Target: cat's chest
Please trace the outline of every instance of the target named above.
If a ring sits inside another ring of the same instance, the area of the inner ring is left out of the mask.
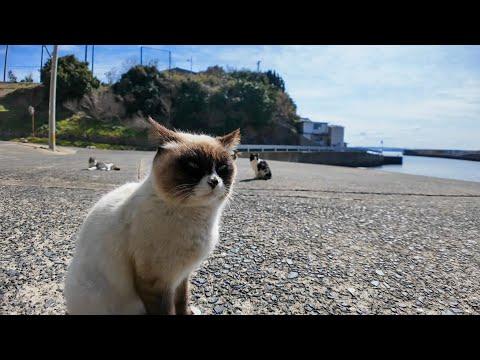
[[[152,280],[154,284],[160,281],[176,284],[198,267],[201,263],[213,250],[218,240],[218,226],[215,221],[209,221],[203,218],[170,216],[164,213],[147,213],[142,216],[140,221],[136,221],[133,225],[131,234],[137,272],[142,278]]]
[[[133,222],[130,233],[136,246],[148,248],[151,256],[158,257],[168,256],[174,253],[176,258],[182,256],[192,258],[201,257],[212,250],[218,238],[218,223],[214,217],[201,214],[176,213],[172,210],[156,209],[155,210],[146,208],[137,216]]]

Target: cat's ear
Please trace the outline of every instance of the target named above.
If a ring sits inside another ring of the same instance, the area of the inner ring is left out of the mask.
[[[148,116],[147,120],[150,126],[149,129],[149,140],[159,146],[167,142],[174,141],[178,141],[179,137],[176,132],[165,127],[160,124],[152,118]]]
[[[240,129],[237,129],[232,132],[223,136],[215,138],[228,150],[233,150],[240,142],[241,137],[240,133]]]

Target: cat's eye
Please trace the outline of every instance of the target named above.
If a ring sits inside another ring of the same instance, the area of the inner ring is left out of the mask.
[[[217,167],[217,172],[224,172],[226,171],[228,167],[227,164],[223,164]]]
[[[197,169],[199,168],[198,164],[195,163],[190,161],[190,162],[187,163],[187,164],[190,168]]]

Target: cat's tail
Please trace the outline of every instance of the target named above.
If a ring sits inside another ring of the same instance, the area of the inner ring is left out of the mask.
[[[118,170],[116,171],[120,170],[120,168],[116,166],[114,166],[113,165],[112,170]]]

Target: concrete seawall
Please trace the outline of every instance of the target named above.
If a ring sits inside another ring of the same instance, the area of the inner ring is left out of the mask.
[[[431,150],[425,149],[427,150],[419,149],[421,150],[409,149],[404,150],[404,155],[415,156],[435,157],[444,158],[475,161],[480,161],[480,151],[473,151],[451,150]]]
[[[383,165],[385,163],[384,156],[365,152],[351,151],[344,151],[340,152],[335,151],[323,152],[267,152],[261,152],[261,158],[268,160],[272,160],[292,162],[330,165],[356,167],[374,167]],[[250,153],[244,152],[239,154],[239,157],[244,158],[248,158]]]

